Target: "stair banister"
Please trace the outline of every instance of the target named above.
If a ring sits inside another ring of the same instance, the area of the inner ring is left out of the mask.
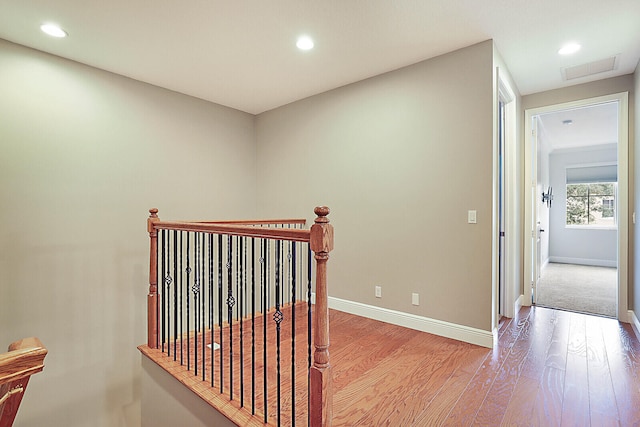
[[[28,383],[31,375],[42,371],[44,367],[44,359],[48,352],[46,348],[38,338],[34,337],[29,337],[12,343],[9,347],[7,352],[0,355],[0,427],[11,427],[14,421]]]
[[[314,211],[317,216],[311,229],[310,246],[316,260],[316,291],[314,325],[314,340],[315,352],[310,374],[310,425],[314,427],[318,426],[330,426],[332,421],[332,378],[329,360],[329,323],[327,281],[327,262],[329,258],[329,254],[333,248],[333,226],[329,224],[328,215],[330,211],[328,207],[317,207]]]
[[[158,255],[157,248],[157,230],[154,226],[154,223],[159,221],[157,208],[149,209],[150,215],[147,221],[147,227],[150,238],[149,287],[149,291],[147,299],[148,331],[148,346],[151,348],[158,348],[158,334],[157,325],[158,321],[157,284],[157,259]]]

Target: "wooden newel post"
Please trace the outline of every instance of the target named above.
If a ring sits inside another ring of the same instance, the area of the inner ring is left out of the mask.
[[[157,337],[158,337],[157,330],[158,319],[157,318],[158,311],[157,298],[157,256],[158,251],[157,240],[157,231],[154,226],[155,222],[159,221],[157,208],[149,209],[150,215],[147,221],[147,227],[150,238],[150,251],[149,274],[149,291],[147,300],[148,304],[147,310],[148,326],[148,347],[153,348],[158,348]]]
[[[314,211],[317,216],[311,229],[310,236],[310,248],[314,252],[316,261],[316,292],[314,326],[314,344],[315,348],[314,359],[310,374],[310,426],[330,426],[332,422],[332,376],[329,361],[329,320],[327,288],[327,261],[329,257],[329,253],[333,248],[333,228],[327,217],[330,211],[328,207],[316,207]]]

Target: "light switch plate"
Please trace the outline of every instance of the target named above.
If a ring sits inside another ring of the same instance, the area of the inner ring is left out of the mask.
[[[476,224],[477,222],[477,211],[475,210],[469,210],[468,213],[468,223],[471,224]]]

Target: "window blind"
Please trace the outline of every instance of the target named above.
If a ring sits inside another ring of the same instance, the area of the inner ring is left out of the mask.
[[[617,165],[601,165],[597,166],[577,167],[566,168],[566,184],[590,183],[617,182]]]

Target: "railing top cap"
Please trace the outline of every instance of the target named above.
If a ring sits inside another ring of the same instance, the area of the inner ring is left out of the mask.
[[[330,209],[326,206],[319,206],[314,209],[314,213],[318,216],[315,220],[314,222],[317,223],[327,223],[330,221],[327,217],[330,212]]]

